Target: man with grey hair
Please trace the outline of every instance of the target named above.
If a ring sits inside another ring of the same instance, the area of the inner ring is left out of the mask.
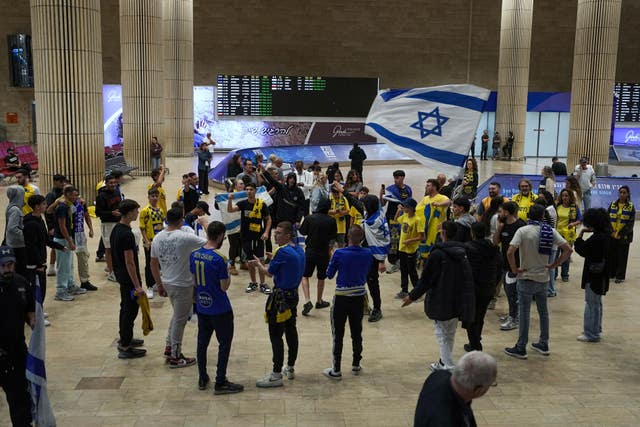
[[[426,380],[419,396],[414,418],[414,426],[464,426],[473,427],[477,425],[471,407],[472,400],[485,395],[497,377],[497,362],[490,354],[479,351],[472,351],[461,357],[453,371],[443,370],[434,371]]]

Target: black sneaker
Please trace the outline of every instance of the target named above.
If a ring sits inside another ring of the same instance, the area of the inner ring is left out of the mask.
[[[202,378],[198,380],[198,386],[199,390],[206,390],[207,387],[210,381],[210,379],[208,375],[204,378]]]
[[[504,351],[507,355],[520,359],[527,359],[527,355],[526,350],[522,350],[520,349],[516,346],[515,346],[511,348],[505,348]]]
[[[98,289],[98,288],[88,281],[86,282],[81,283],[81,288],[82,288],[88,291],[97,291]]]
[[[370,314],[368,318],[368,322],[377,322],[383,317],[380,309],[373,309]]]
[[[330,303],[326,301],[322,300],[320,302],[316,302],[315,307],[316,309],[320,309],[329,307],[330,305]]]
[[[237,393],[244,391],[244,386],[242,385],[233,383],[227,380],[220,384],[216,383],[214,387],[214,395],[232,394]]]
[[[314,304],[309,301],[303,305],[302,315],[307,316],[312,309]]]
[[[470,352],[475,350],[475,348],[470,344],[464,344],[464,348],[465,352]]]
[[[272,289],[265,283],[261,283],[259,286],[260,292],[266,295],[268,295],[272,293]]]
[[[533,343],[531,344],[531,348],[540,353],[546,356],[550,355],[550,350],[549,352],[548,344],[544,344],[539,342],[537,343]]]
[[[146,349],[136,348],[132,347],[124,348],[120,347],[119,349],[118,358],[123,359],[130,359],[144,357],[146,354]]]
[[[106,261],[105,257],[96,257],[95,260],[95,262],[106,262]]]
[[[140,339],[133,338],[130,343],[129,347],[140,347],[144,345],[144,340]],[[117,342],[119,348],[121,347],[120,344],[121,342],[119,338]]]
[[[259,288],[258,284],[254,282],[250,282],[246,288],[245,287],[245,292],[247,293],[251,293],[255,291]]]

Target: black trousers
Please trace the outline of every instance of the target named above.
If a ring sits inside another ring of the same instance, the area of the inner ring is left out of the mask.
[[[38,271],[35,269],[27,269],[27,274],[25,277],[29,282],[31,284],[34,297],[35,299],[36,285],[36,276],[39,280],[40,287],[41,289],[43,303],[46,296],[46,271]]]
[[[25,373],[26,367],[27,350],[25,344],[21,343],[22,350],[17,351],[13,351],[6,349],[8,355],[4,356],[0,364],[0,385],[4,391],[9,408],[10,418],[14,427],[20,427],[31,426],[31,398],[28,389],[28,384]]]
[[[241,235],[240,232],[228,235],[229,243],[229,250],[228,254],[231,265],[234,265],[236,257],[241,257],[242,253],[241,242]]]
[[[390,249],[387,255],[387,259],[390,264],[394,264],[398,261],[399,257],[399,242],[400,238],[401,228],[400,224],[389,224],[390,236]]]
[[[133,339],[133,331],[134,323],[139,311],[139,306],[134,296],[131,295],[134,288],[133,285],[127,284],[120,284],[120,293],[121,299],[119,317],[119,325],[120,345],[124,347],[128,347]]]
[[[202,193],[207,194],[209,193],[208,189],[209,183],[208,170],[206,169],[198,169],[199,187],[199,189]]]
[[[151,288],[152,287],[156,284],[151,269],[151,261],[150,248],[148,248],[144,247],[145,259],[145,281],[147,288]]]
[[[491,287],[491,291],[476,292],[475,297],[475,317],[473,322],[465,325],[467,332],[469,343],[473,348],[475,350],[482,351],[482,346],[481,342],[482,336],[482,332],[484,324],[484,320],[488,306],[495,293],[495,289]],[[485,290],[486,286],[483,285]]]
[[[626,276],[626,271],[627,267],[630,244],[619,239],[615,239],[611,238],[611,243],[609,259],[609,270],[610,278],[624,280]]]
[[[304,202],[304,209],[303,216],[305,217],[309,215],[310,213],[310,198],[306,198]]]
[[[213,333],[215,332],[218,343],[217,371],[215,380],[216,384],[222,384],[227,379],[226,374],[228,363],[234,332],[234,320],[233,311],[215,315],[209,315],[198,313],[197,355],[197,360],[200,380],[204,379],[208,376],[207,371],[207,350]]]
[[[381,300],[379,280],[378,261],[374,257],[373,262],[367,277],[367,284],[373,303],[373,308],[379,310],[381,309]]]
[[[284,364],[284,350],[283,333],[285,336],[288,348],[288,354],[287,365],[293,367],[297,359],[299,341],[296,324],[297,313],[298,295],[296,291],[295,297],[287,297],[286,302],[291,311],[292,315],[288,320],[280,323],[276,322],[276,310],[272,310],[268,319],[268,327],[270,339],[272,347],[273,359],[273,372],[281,372]]]
[[[331,310],[331,320],[333,340],[333,367],[336,372],[341,371],[341,362],[346,321],[349,320],[349,325],[351,336],[353,353],[352,366],[359,366],[362,356],[363,345],[362,332],[362,322],[365,300],[365,295],[360,296],[335,296]]]
[[[401,290],[404,292],[408,292],[408,283],[410,279],[413,288],[416,286],[418,281],[418,274],[416,269],[417,257],[417,253],[408,253],[400,251],[399,252],[401,275]]]
[[[15,264],[15,272],[19,274],[24,277],[28,276],[27,275],[27,250],[26,246],[21,248],[13,248],[14,254],[16,259]]]
[[[487,158],[488,147],[488,143],[484,143],[481,145],[481,149],[480,158],[486,160]]]

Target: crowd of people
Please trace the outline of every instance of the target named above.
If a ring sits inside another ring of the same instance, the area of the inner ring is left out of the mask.
[[[593,168],[583,159],[558,195],[555,190],[555,166],[543,168],[537,194],[529,179],[519,180],[518,193],[509,199],[501,194],[501,182],[490,182],[488,196],[477,201],[478,173],[476,161],[470,158],[460,178],[448,181],[444,174],[426,180],[424,193],[416,194],[406,182],[403,169],[392,172],[393,184],[381,186],[377,194],[364,184],[361,171],[363,156],[356,151],[355,166],[344,177],[337,162],[324,169],[316,162],[305,169],[302,161],[296,161],[290,171],[278,157],[245,159],[235,154],[228,165],[226,204],[216,205],[217,209],[240,213],[240,230],[229,235],[223,222],[209,220],[209,205],[205,200],[211,156],[205,141],[198,151],[198,172],[184,174],[174,202],[168,204],[164,183],[166,169],[161,164],[151,171],[145,207],[121,192],[122,173],[113,172],[97,185],[95,214],[100,220],[101,245],[95,261],[105,261],[107,279],[120,285],[118,358],[126,359],[146,356],[143,340],[134,338],[133,325],[142,307],[144,327],[149,328],[148,298],[168,297],[173,311],[166,338],[164,354],[170,369],[198,365],[198,388],[208,389],[207,350],[214,331],[219,344],[214,393],[239,393],[244,387],[228,380],[226,371],[233,338],[233,310],[226,291],[240,268],[249,271],[246,293],[260,291],[267,297],[264,313],[272,348],[273,370],[255,383],[257,387],[282,387],[284,378],[294,379],[298,348],[297,311],[300,300],[298,289],[302,284],[302,315],[332,306],[333,362],[323,373],[330,380],[342,379],[342,346],[347,320],[353,345],[351,373],[361,374],[363,316],[371,323],[383,319],[379,274],[401,272],[397,297],[404,307],[428,295],[424,302],[426,316],[434,322],[440,357],[430,365],[433,371],[450,371],[454,368],[453,343],[459,320],[467,333],[466,352],[482,352],[482,333],[486,311],[493,308],[502,284],[509,304],[499,329],[519,331],[515,345],[504,350],[509,356],[527,359],[530,305],[534,299],[540,316],[540,337],[529,348],[547,356],[550,352],[547,298],[556,296],[555,278],[569,281],[570,257],[574,250],[586,259],[581,280],[586,302],[580,341],[596,342],[602,339],[602,297],[609,290],[609,279],[624,282],[635,214],[628,186],[622,186],[608,209],[590,207],[590,191],[595,183]],[[44,296],[48,274],[56,277],[55,301],[70,302],[78,295],[98,290],[89,277],[87,238],[94,235],[90,205],[63,175],[54,175],[51,191],[44,198],[25,170],[16,170],[17,184],[7,188],[6,238],[0,254],[4,282],[26,278],[26,294],[32,295],[37,280]],[[185,356],[182,344],[185,326],[191,315],[198,316],[197,357]],[[324,300],[325,280],[337,278],[332,302]],[[256,193],[263,185],[273,201],[269,207]],[[142,245],[145,257],[144,276],[140,272],[138,249]],[[315,305],[311,300],[310,279],[316,274]],[[17,359],[27,356],[24,346],[18,346]],[[32,296],[25,298],[28,313],[33,306]],[[228,253],[219,251],[228,236]],[[75,282],[74,252],[80,283]],[[298,241],[302,235],[305,239],[304,250]],[[289,351],[285,362],[285,339]],[[240,202],[234,196],[243,191]]]

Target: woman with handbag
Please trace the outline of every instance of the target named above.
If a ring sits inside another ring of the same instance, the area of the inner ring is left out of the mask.
[[[585,291],[585,305],[583,325],[583,333],[576,338],[579,342],[600,342],[602,332],[602,296],[606,294],[609,288],[609,269],[608,254],[611,243],[612,230],[607,211],[601,208],[596,209],[592,208],[587,210],[583,216],[583,227],[575,243],[575,251],[585,259],[582,276],[582,287]],[[587,240],[582,239],[585,232],[594,232]]]

